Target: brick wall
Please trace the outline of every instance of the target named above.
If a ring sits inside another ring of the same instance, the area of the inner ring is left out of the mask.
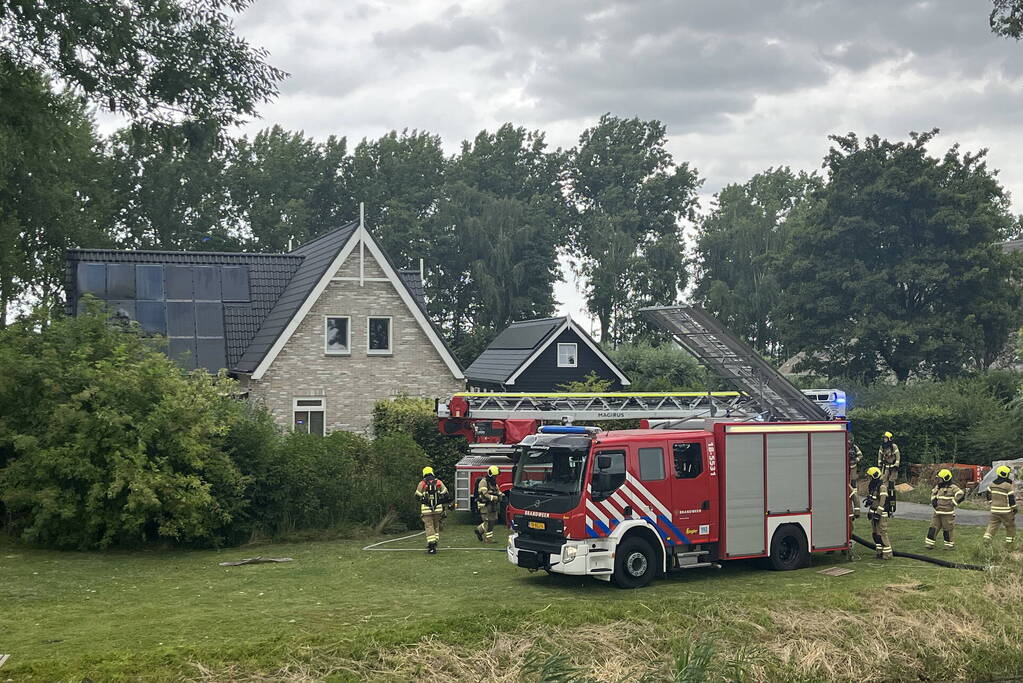
[[[298,397],[325,397],[325,430],[345,430],[365,433],[369,431],[375,401],[402,393],[429,398],[441,398],[463,389],[464,382],[454,377],[392,285],[381,281],[332,281],[261,379],[250,382],[250,398],[266,405],[283,426],[291,427],[293,418],[293,400]],[[351,356],[337,356],[324,354],[324,317],[330,315],[350,316]],[[383,356],[367,355],[367,316],[390,316],[392,320],[392,355]],[[358,277],[360,254],[357,246],[335,275],[339,277]],[[385,273],[366,250],[364,272],[365,278],[385,278]]]

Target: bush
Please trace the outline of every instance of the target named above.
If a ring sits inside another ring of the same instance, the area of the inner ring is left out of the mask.
[[[373,414],[373,431],[378,438],[388,435],[401,434],[410,436],[425,453],[428,462],[434,469],[438,477],[451,487],[454,483],[455,464],[468,454],[468,445],[463,438],[445,436],[439,432],[435,405],[432,400],[401,396],[391,400],[381,400],[376,403]]]
[[[672,345],[651,346],[647,343],[622,345],[615,349],[607,351],[608,355],[630,380],[629,391],[665,392],[670,391],[704,391],[709,387],[706,371],[700,365],[689,353]]]
[[[856,391],[854,397],[856,407],[848,414],[865,455],[873,457],[868,448],[879,442],[883,431],[892,431],[903,455],[903,461],[909,463],[956,462],[987,465],[993,460],[1023,457],[1023,411],[1013,402],[1019,391],[1021,376],[1004,372],[994,372],[965,379],[921,382],[909,385],[873,387]]]
[[[233,421],[245,419],[233,398],[234,382],[199,371],[186,376],[152,341],[111,325],[97,311],[75,318],[50,320],[40,314],[0,332],[0,493],[7,530],[26,541],[61,548],[96,548],[168,540],[186,544],[215,545],[223,542],[231,524],[245,507],[245,477],[220,446]]]

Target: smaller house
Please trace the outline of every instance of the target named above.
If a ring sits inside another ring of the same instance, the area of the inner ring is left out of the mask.
[[[466,370],[466,381],[470,391],[554,393],[565,391],[562,385],[583,380],[594,371],[599,378],[613,381],[609,391],[620,391],[631,382],[583,329],[570,316],[515,322],[501,333]]]

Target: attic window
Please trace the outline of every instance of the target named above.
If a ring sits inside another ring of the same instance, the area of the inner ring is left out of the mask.
[[[391,334],[391,317],[368,317],[368,349],[367,353],[370,355],[388,355],[392,353]]]
[[[578,364],[577,343],[558,343],[558,367],[577,367]]]
[[[327,355],[350,355],[351,350],[350,345],[350,318],[346,316],[325,316],[325,330],[324,353]]]

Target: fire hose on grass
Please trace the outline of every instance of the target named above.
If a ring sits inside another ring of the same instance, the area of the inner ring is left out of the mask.
[[[923,561],[948,568],[981,571],[986,571],[987,567],[964,563],[951,562],[935,558],[917,554],[897,551],[893,551],[893,556]],[[875,549],[875,545],[852,533],[852,539],[858,543],[873,550]]]

